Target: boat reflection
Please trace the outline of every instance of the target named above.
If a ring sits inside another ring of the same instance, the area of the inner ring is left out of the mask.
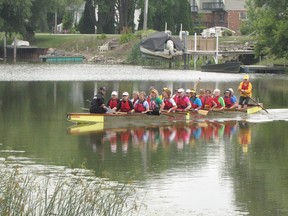
[[[223,139],[231,141],[233,136],[237,133],[237,121],[230,121],[220,122],[214,121],[208,122],[195,122],[158,126],[126,128],[112,129],[104,130],[103,124],[78,125],[68,128],[68,133],[75,135],[89,135],[91,139],[91,144],[95,143],[91,146],[94,152],[98,148],[103,150],[103,144],[110,144],[110,149],[111,153],[121,152],[124,154],[128,153],[129,148],[141,150],[148,147],[152,151],[156,151],[159,147],[164,150],[174,147],[178,150],[182,150],[188,145],[192,146],[200,143],[204,144],[211,143],[219,144]]]

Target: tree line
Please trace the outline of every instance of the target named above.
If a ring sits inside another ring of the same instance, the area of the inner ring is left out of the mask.
[[[288,0],[249,0],[246,2],[247,8],[247,20],[243,24],[242,30],[244,30],[246,34],[250,33],[253,34],[256,42],[255,47],[255,51],[258,56],[264,56],[266,55],[278,58],[288,57]]]
[[[56,0],[0,0],[0,31],[10,34],[15,33],[20,33],[25,39],[29,39],[33,38],[35,32],[50,32],[55,30],[55,19],[57,24],[63,23],[63,29],[74,31],[79,31],[80,33],[95,34],[95,25],[98,34],[109,34],[133,32],[135,27],[134,20],[134,16],[135,9],[139,9],[143,12],[145,0]],[[179,31],[181,23],[183,26],[183,30],[192,30],[191,10],[188,0],[149,0],[148,21],[148,28],[162,31],[165,27],[166,22],[168,26],[168,29],[175,33]],[[75,23],[74,13],[84,6],[84,12],[79,23]],[[139,21],[139,30],[143,25],[143,13],[140,14]]]

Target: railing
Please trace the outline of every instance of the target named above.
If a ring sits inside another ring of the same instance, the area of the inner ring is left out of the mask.
[[[224,10],[224,6],[225,6],[223,2],[221,1],[217,2],[203,2],[202,5],[202,10]]]

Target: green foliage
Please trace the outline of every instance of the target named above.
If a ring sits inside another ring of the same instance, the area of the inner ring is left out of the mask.
[[[189,1],[169,0],[163,0],[161,1],[149,1],[148,18],[147,22],[148,28],[157,30],[158,31],[163,31],[165,28],[165,23],[167,23],[167,28],[174,33],[178,34],[180,29],[180,25],[182,24],[182,30],[192,31],[191,13]],[[142,28],[143,24],[143,12],[140,17],[139,28]],[[144,7],[144,0],[140,0],[139,6],[142,10]]]
[[[95,34],[96,19],[95,14],[95,8],[93,5],[92,0],[86,0],[85,9],[84,8],[84,13],[80,21],[78,27],[78,31],[79,29],[80,33],[87,34]]]
[[[255,51],[258,56],[263,55],[269,55],[274,56],[278,58],[284,57],[288,57],[288,36],[287,32],[288,28],[288,1],[280,1],[258,0],[251,0],[247,2],[248,10],[248,20],[249,18],[248,28],[254,29],[256,32],[256,38],[257,43],[255,47]]]
[[[97,35],[97,39],[101,39],[102,40],[107,38],[108,37],[104,34],[99,35],[101,36]]]
[[[72,28],[73,24],[73,14],[71,12],[67,11],[64,16],[62,21],[63,25],[63,29],[66,30],[70,30]]]
[[[133,47],[131,52],[130,55],[129,55],[127,60],[129,64],[138,65],[143,61],[143,60],[140,50],[140,44],[135,44]]]
[[[130,41],[136,39],[136,36],[134,34],[130,33],[126,34],[122,34],[120,37],[120,41],[119,39],[120,43],[121,44],[128,43]]]

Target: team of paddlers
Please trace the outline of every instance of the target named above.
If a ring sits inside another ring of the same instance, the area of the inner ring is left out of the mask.
[[[105,99],[106,87],[100,87],[98,92],[93,99],[90,106],[90,113],[122,112],[129,113],[143,113],[159,115],[163,111],[167,112],[184,111],[197,111],[201,109],[210,110],[216,108],[220,110],[226,108],[230,109],[234,108],[243,109],[247,108],[249,100],[252,95],[252,85],[249,80],[249,76],[245,75],[242,82],[239,85],[238,90],[240,94],[239,101],[237,103],[237,99],[232,88],[225,89],[223,97],[219,89],[215,89],[212,94],[211,90],[207,89],[200,89],[198,93],[193,89],[189,89],[185,90],[181,88],[176,89],[173,95],[170,88],[163,88],[161,96],[153,86],[149,90],[149,96],[144,92],[133,92],[131,100],[128,92],[123,92],[121,100],[118,97],[118,93],[112,90],[111,97],[107,103],[105,103]]]

